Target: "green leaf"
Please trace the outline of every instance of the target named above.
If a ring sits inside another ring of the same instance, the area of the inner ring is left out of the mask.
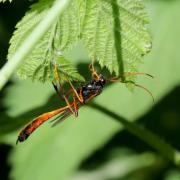
[[[67,81],[67,76],[69,80],[75,80],[84,81],[84,78],[79,74],[74,66],[62,56],[60,56],[56,58],[56,62],[58,71],[58,73],[60,76],[62,82]],[[39,81],[45,82],[47,79],[45,79],[45,77],[48,77],[48,79],[53,79],[55,77],[52,75],[54,72],[54,67],[52,67],[46,64],[47,65],[43,64],[45,65],[39,65],[36,69],[33,74],[33,80],[36,79],[41,80]],[[21,74],[25,74],[26,69],[21,69],[21,73]],[[24,70],[25,73],[22,72]],[[51,73],[50,71],[51,69]]]
[[[59,51],[56,47],[56,43],[60,41],[59,37],[61,33],[58,28],[58,22],[56,22],[45,35],[42,39],[37,45],[32,52],[26,59],[24,64],[20,67],[18,71],[18,75],[26,80],[27,77],[33,80],[38,80],[43,82],[50,80],[51,82],[54,77],[54,67],[57,63],[60,72],[66,72],[66,77],[71,79],[80,81],[84,80],[83,77],[78,74],[75,68],[66,58],[62,56],[62,52],[63,48]],[[45,0],[32,6],[32,8],[20,22],[16,25],[17,30],[15,31],[13,36],[10,42],[11,45],[9,49],[8,59],[10,59],[13,54],[22,43],[23,41],[29,34],[32,30],[41,20],[51,6],[53,1]],[[65,74],[61,73],[62,79],[63,79],[64,75]],[[74,38],[73,32],[72,35]]]
[[[142,55],[146,54],[150,49],[150,38],[146,28],[147,20],[146,13],[142,1],[137,1],[111,0],[107,1],[101,0],[93,1],[95,0],[83,1],[86,2],[86,9],[82,27],[82,32],[81,34],[83,41],[89,52],[91,59],[97,59],[102,67],[106,66],[112,74],[113,70],[117,75],[124,72],[119,72],[119,69],[123,69],[125,72],[132,71],[136,71],[137,66],[142,60]],[[116,42],[118,38],[119,42]]]
[[[136,71],[138,66],[142,61],[142,55],[146,54],[150,49],[151,44],[149,35],[146,28],[147,18],[142,1],[136,0],[127,1],[121,0],[107,0],[109,1],[101,0],[90,0],[86,1],[82,0],[72,0],[69,6],[63,14],[53,25],[42,39],[36,46],[31,54],[26,59],[24,63],[20,68],[18,72],[19,75],[24,78],[29,78],[42,81],[52,80],[54,64],[58,63],[59,54],[62,55],[66,51],[73,48],[78,41],[81,41],[87,50],[91,60],[97,60],[102,67],[106,66],[112,74],[113,70],[116,74],[116,75],[123,74],[124,71]],[[8,59],[10,58],[36,25],[40,22],[42,18],[47,12],[47,10],[52,6],[52,1],[46,0],[42,0],[31,7],[31,9],[19,23],[17,24],[15,33],[10,42],[10,45]],[[74,76],[68,71],[65,76],[71,76],[73,80],[75,76],[82,80],[82,77],[76,75]],[[63,67],[59,67],[59,71],[65,71]],[[72,69],[72,67],[69,63],[69,68]]]
[[[13,149],[10,160],[12,167],[11,176],[18,180],[39,179],[47,180],[52,179],[67,179],[79,166],[82,161],[89,156],[96,150],[103,146],[119,131],[124,128],[111,119],[100,112],[84,107],[80,111],[77,120],[73,117],[68,119],[58,126],[54,128],[50,128],[48,124],[41,127],[24,143],[17,146]],[[180,36],[176,36],[180,30],[180,24],[176,23],[176,19],[180,16],[179,9],[180,1],[151,1],[149,7],[152,13],[152,32],[154,39],[154,48],[151,54],[147,58],[147,67],[143,66],[142,71],[149,72],[155,76],[155,80],[148,80],[144,77],[137,82],[149,88],[154,93],[156,103],[180,83],[180,73],[179,69],[180,61],[180,55],[178,50],[179,46]],[[150,98],[142,91],[137,88],[133,94],[128,92],[126,88],[120,84],[115,84],[109,87],[99,96],[95,100],[95,102],[107,107],[110,110],[119,114],[128,120],[135,121],[141,116],[151,109],[153,105]],[[32,92],[30,87],[26,89],[24,96],[24,102],[21,106],[27,107],[26,96]],[[16,98],[12,106],[15,108],[19,103],[19,97],[12,89],[12,93]],[[47,106],[54,107],[50,100],[49,100],[41,111],[47,112]],[[18,132],[11,138],[12,144],[15,144]],[[36,115],[33,108],[31,112],[31,116]],[[21,118],[24,123],[28,120]],[[170,28],[166,28],[168,23]],[[168,46],[165,44],[168,40]],[[161,16],[159,16],[159,12],[161,12]],[[32,91],[33,95],[36,91]],[[32,103],[29,99],[28,103]],[[25,113],[23,109],[21,113]],[[42,93],[42,91],[37,92]],[[11,126],[9,122],[8,125]]]

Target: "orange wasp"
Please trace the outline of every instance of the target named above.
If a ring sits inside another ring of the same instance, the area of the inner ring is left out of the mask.
[[[70,93],[72,94],[73,100],[72,102],[69,102],[67,95],[64,94],[63,89],[59,80],[59,75],[56,66],[55,67],[55,76],[58,82],[59,88],[58,87],[54,82],[53,85],[58,94],[62,96],[63,100],[65,101],[67,105],[65,106],[50,112],[45,113],[37,117],[31,122],[22,129],[18,136],[16,143],[25,141],[38,127],[51,118],[59,114],[60,116],[58,120],[55,120],[54,124],[51,126],[53,126],[62,121],[67,117],[73,114],[77,117],[78,115],[78,108],[82,105],[88,102],[101,93],[104,87],[107,82],[107,80],[102,74],[98,74],[92,64],[90,64],[89,68],[92,74],[92,80],[88,83],[76,89],[74,87],[70,81],[68,79],[68,82],[71,88]],[[151,75],[145,73],[141,73],[136,72],[132,73],[125,73],[124,76],[141,75],[146,75],[152,77]],[[153,99],[154,101],[154,99],[150,91],[145,88],[144,87],[134,83],[135,82],[129,82],[132,83],[136,86],[142,88],[150,94]],[[123,82],[117,77],[109,79],[109,81],[114,82]],[[61,91],[58,90],[60,89]]]

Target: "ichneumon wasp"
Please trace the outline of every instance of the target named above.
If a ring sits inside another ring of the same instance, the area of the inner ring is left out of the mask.
[[[65,119],[69,116],[73,114],[77,117],[78,115],[78,109],[84,104],[88,102],[98,95],[102,92],[104,87],[108,81],[113,82],[121,82],[125,83],[127,82],[120,81],[122,80],[118,77],[107,79],[101,74],[98,74],[96,70],[95,69],[93,64],[90,64],[89,68],[92,74],[92,80],[86,84],[79,87],[80,88],[75,88],[71,82],[67,79],[68,82],[70,86],[70,91],[67,93],[65,93],[62,85],[60,82],[60,78],[57,69],[56,65],[55,68],[55,76],[56,82],[53,82],[53,85],[56,91],[62,98],[66,103],[66,106],[60,108],[43,114],[37,117],[31,122],[22,129],[18,136],[16,143],[25,141],[39,126],[51,118],[57,115],[61,116],[57,119],[56,119],[51,122],[54,122],[52,126],[54,126]],[[144,73],[132,72],[129,73],[125,73],[124,76],[145,75],[152,77],[151,75]],[[153,96],[149,90],[144,87],[131,81],[127,83],[131,83],[135,84],[134,85],[143,89],[150,94],[153,100],[154,102],[154,100]],[[73,100],[69,103],[69,95],[72,95]]]

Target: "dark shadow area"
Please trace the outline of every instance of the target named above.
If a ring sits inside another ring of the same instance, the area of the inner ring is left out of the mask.
[[[15,26],[19,20],[23,17],[25,13],[29,8],[30,4],[32,4],[32,2],[24,0],[25,1],[17,0],[16,1],[12,1],[12,3],[9,3],[8,1],[4,3],[0,3],[0,49],[1,47],[0,54],[0,68],[3,66],[7,59],[6,58],[8,52],[9,42],[13,32],[15,30]],[[9,81],[0,93],[0,111],[3,112],[5,111],[5,109],[2,105],[2,98],[3,100],[5,90],[8,85],[12,83]],[[2,117],[2,113],[1,114],[1,119]]]
[[[9,173],[11,169],[7,161],[8,161],[8,156],[10,152],[11,148],[12,147],[4,144],[0,144],[0,179],[3,180],[8,180]]]
[[[138,121],[143,124],[149,129],[150,129],[157,134],[158,134],[163,137],[169,142],[176,148],[180,150],[180,142],[178,138],[179,136],[180,138],[180,130],[179,132],[180,126],[180,86],[176,88],[172,91],[172,92],[164,98],[163,99],[163,100],[153,107],[153,110],[149,112]]]
[[[89,71],[88,64],[87,63],[79,63],[77,66],[78,71],[85,79],[86,80],[87,80],[91,79],[91,75]],[[83,62],[83,60],[81,61]]]
[[[0,54],[1,61],[0,62],[0,67],[6,62],[6,58],[8,50],[9,45],[9,41],[15,28],[16,23],[24,16],[29,7],[32,2],[24,0],[25,1],[15,0],[17,1],[12,1],[12,3],[9,3],[8,1],[4,3],[0,3],[0,45],[1,49]]]

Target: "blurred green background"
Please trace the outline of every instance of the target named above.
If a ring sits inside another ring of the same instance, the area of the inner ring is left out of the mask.
[[[71,117],[58,126],[53,128],[47,123],[40,128],[25,142],[16,146],[15,142],[20,128],[36,116],[44,112],[55,109],[61,106],[59,100],[50,83],[41,84],[28,81],[20,80],[14,75],[0,94],[0,179],[27,180],[47,180],[51,179],[56,180],[128,180],[180,180],[180,172],[178,168],[163,157],[151,147],[126,131],[123,126],[110,117],[95,109],[87,106],[80,109],[78,118]],[[145,63],[140,67],[140,71],[149,73],[155,76],[153,80],[143,77],[138,77],[138,83],[148,88],[153,94],[155,98],[155,103],[153,104],[151,99],[145,92],[138,88],[132,93],[123,84],[114,84],[107,87],[101,95],[96,98],[93,102],[98,105],[105,107],[113,112],[117,113],[122,117],[130,121],[134,121],[146,127],[157,134],[178,150],[180,149],[180,80],[180,25],[179,21],[180,17],[180,0],[147,0],[146,5],[150,18],[150,25],[149,30],[152,36],[153,42],[153,49],[145,58]],[[30,5],[36,1],[17,0],[12,3],[0,4],[0,65],[5,64],[9,40],[14,30],[15,25],[23,16]],[[89,61],[85,52],[77,47],[68,53],[69,58],[76,63],[79,70],[89,80],[89,76],[87,68]]]

